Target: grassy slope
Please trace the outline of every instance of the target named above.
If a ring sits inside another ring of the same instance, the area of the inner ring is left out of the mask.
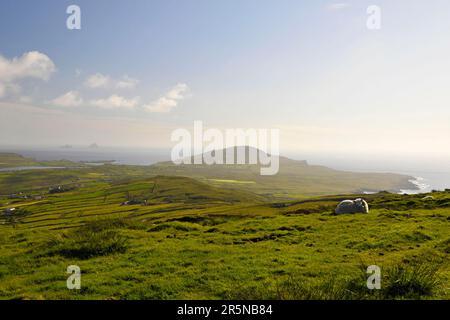
[[[309,165],[302,161],[297,161],[284,158],[280,158],[280,169],[278,174],[273,176],[261,176],[259,165],[210,165],[175,165],[170,162],[159,163],[150,167],[150,171],[163,175],[175,175],[192,177],[222,188],[237,188],[257,193],[261,195],[268,195],[286,199],[293,198],[302,198],[317,195],[327,195],[339,193],[350,193],[366,191],[378,191],[382,190],[393,191],[401,189],[415,189],[414,185],[408,181],[414,178],[405,175],[374,173],[357,173],[334,170],[326,167]],[[230,180],[246,182],[238,184],[229,184]]]
[[[188,178],[151,176],[145,168],[106,166],[81,170],[47,170],[40,172],[0,173],[0,187],[4,191],[23,188],[45,196],[42,200],[0,198],[0,208],[15,206],[20,209],[16,219],[3,219],[0,229],[0,298],[95,299],[116,298],[128,299],[217,298],[306,298],[311,297],[327,298],[322,291],[299,292],[298,283],[314,286],[326,282],[331,275],[341,278],[359,279],[359,264],[377,264],[384,270],[392,265],[406,267],[418,262],[435,263],[439,268],[439,285],[433,286],[432,292],[424,292],[423,297],[450,299],[450,268],[448,256],[450,252],[450,193],[434,193],[435,200],[423,201],[421,196],[403,196],[383,193],[366,197],[373,209],[369,215],[332,215],[332,209],[344,196],[330,196],[280,204],[263,203],[254,193],[218,189]],[[82,268],[82,290],[77,292],[66,290],[66,267],[73,264]],[[50,195],[46,194],[48,185],[63,182],[76,186],[71,192]],[[136,199],[147,199],[150,205],[119,206],[129,197]],[[392,298],[406,298],[411,290],[407,290]],[[330,298],[342,298],[336,294]]]
[[[31,166],[35,165],[35,161],[32,159],[23,157],[19,155],[12,153],[0,153],[0,168],[14,167],[17,166]]]

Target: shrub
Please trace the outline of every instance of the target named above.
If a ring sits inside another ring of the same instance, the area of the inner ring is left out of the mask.
[[[395,298],[418,299],[425,296],[432,296],[433,292],[438,288],[439,284],[437,275],[438,267],[434,264],[427,264],[423,262],[411,265],[396,265],[388,269],[387,270],[387,278],[383,287],[383,293],[385,298]]]
[[[183,232],[198,231],[199,229],[195,224],[178,222],[174,221],[176,222],[171,222],[158,224],[158,225],[149,229],[148,232],[157,232],[162,231],[168,229],[174,229],[174,230]]]
[[[423,242],[431,240],[432,238],[428,235],[422,232],[418,231],[415,231],[410,234],[408,234],[404,235],[404,238],[409,241],[414,242]]]
[[[450,238],[449,238],[445,240],[436,245],[435,247],[440,250],[447,254],[450,254]]]
[[[403,299],[419,299],[432,297],[440,286],[437,273],[438,269],[437,264],[420,261],[413,264],[399,264],[388,267],[382,269],[381,290],[369,290],[367,287],[367,281],[368,275],[366,266],[361,264],[358,272],[351,277],[340,277],[336,275],[331,275],[324,280],[318,282],[301,276],[292,276],[280,282],[274,287],[269,285],[265,285],[260,287],[250,287],[238,288],[234,290],[232,295],[228,295],[227,298],[236,299],[268,299],[291,300],[359,300],[378,299],[382,300]]]
[[[82,227],[68,234],[54,239],[49,242],[50,249],[48,253],[51,255],[60,255],[69,258],[89,259],[89,258],[117,253],[123,253],[127,250],[128,242],[127,238],[123,236],[117,231],[106,224],[94,224]]]
[[[411,264],[399,263],[382,269],[381,290],[369,290],[366,285],[367,278],[366,265],[360,264],[360,273],[354,278],[348,281],[345,285],[347,293],[350,293],[349,298],[354,299],[381,299],[385,300],[400,299],[420,299],[426,297],[431,297],[438,288],[440,284],[438,280],[438,264],[434,262],[428,262],[419,260]]]
[[[123,229],[144,230],[148,227],[143,223],[135,220],[125,219],[106,219],[102,220],[98,220],[94,222],[91,222],[81,227],[81,230],[85,230],[85,231],[89,230],[93,232],[99,232],[107,230]]]

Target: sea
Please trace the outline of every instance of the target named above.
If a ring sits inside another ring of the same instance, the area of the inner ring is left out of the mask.
[[[410,157],[401,158],[388,156],[364,157],[338,155],[298,153],[285,153],[289,158],[297,160],[307,160],[310,165],[323,165],[334,169],[358,172],[387,172],[408,175],[412,177],[411,182],[418,188],[410,190],[401,190],[401,193],[413,194],[430,192],[434,190],[441,190],[450,189],[450,159],[422,159],[415,161]],[[39,147],[0,147],[0,152],[12,152],[41,161],[62,160],[68,160],[76,162],[111,162],[115,164],[138,165],[150,165],[158,162],[170,160],[171,149],[129,148],[99,147],[95,148],[77,147],[63,148]]]
[[[434,190],[443,191],[441,190],[450,189],[450,157],[424,154],[415,155],[389,154],[374,154],[370,155],[344,154],[304,153],[300,154],[292,153],[287,155],[294,159],[307,159],[309,164],[323,165],[335,169],[356,172],[393,173],[407,175],[413,178],[409,181],[417,187],[410,190],[400,190],[400,193],[413,194],[428,193]]]

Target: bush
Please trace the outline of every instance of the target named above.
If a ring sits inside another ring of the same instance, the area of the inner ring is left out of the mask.
[[[358,272],[352,277],[348,278],[332,275],[322,281],[317,282],[313,280],[299,276],[292,276],[278,283],[275,287],[267,284],[260,287],[250,287],[238,288],[231,293],[227,298],[234,299],[267,299],[290,300],[369,300],[416,299],[428,298],[433,296],[440,286],[437,274],[438,269],[437,264],[422,261],[414,264],[399,264],[382,269],[381,290],[369,290],[367,287],[367,281],[368,275],[366,266],[361,264]]]
[[[437,273],[438,269],[437,265],[423,263],[419,263],[410,266],[406,265],[396,265],[388,269],[385,284],[382,289],[385,298],[389,299],[393,298],[416,299],[420,299],[421,297],[432,296],[434,291],[438,288],[439,284]]]
[[[94,223],[80,228],[66,235],[56,238],[49,242],[50,249],[49,252],[50,255],[60,255],[69,258],[87,259],[98,256],[102,256],[117,253],[123,253],[127,250],[128,242],[127,238],[123,236],[117,231],[113,229],[111,225]]]
[[[171,222],[158,224],[158,225],[147,230],[149,232],[159,232],[168,229],[173,229],[177,231],[186,232],[197,231],[200,229],[195,224],[178,222],[174,221],[176,222]]]
[[[9,215],[4,214],[6,213],[0,213],[0,221],[4,223],[4,224],[11,225],[14,227],[18,224],[21,223],[22,219],[32,214],[27,210],[23,208],[19,208],[11,214]]]
[[[80,228],[82,230],[87,231],[89,230],[93,232],[99,232],[108,230],[123,229],[139,230],[143,230],[147,229],[147,224],[135,220],[125,219],[105,219],[103,220],[98,220],[94,222],[89,223]]]

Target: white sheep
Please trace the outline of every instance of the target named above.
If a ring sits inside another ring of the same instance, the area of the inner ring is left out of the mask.
[[[339,204],[336,208],[335,212],[336,214],[357,213],[369,213],[369,208],[368,204],[365,200],[358,198],[360,199],[352,200],[345,200],[339,203]]]

